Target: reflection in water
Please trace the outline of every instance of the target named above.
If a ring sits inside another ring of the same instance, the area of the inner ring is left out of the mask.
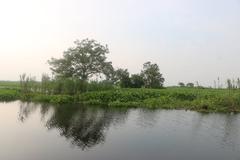
[[[34,112],[37,108],[36,105],[32,104],[34,103],[29,103],[27,102],[25,103],[20,103],[19,119],[22,123],[23,122],[28,118],[30,114]]]
[[[204,114],[195,112],[180,110],[159,110],[137,109],[124,109],[114,108],[71,105],[53,106],[44,104],[24,103],[20,103],[20,111],[18,104],[16,108],[19,121],[25,124],[20,127],[21,132],[19,132],[19,126],[10,125],[8,129],[13,129],[11,137],[6,133],[1,140],[2,141],[7,137],[5,144],[12,140],[16,132],[24,138],[21,142],[30,149],[36,146],[37,141],[41,149],[30,151],[33,155],[37,151],[39,155],[52,156],[44,159],[59,159],[63,160],[67,159],[64,155],[73,156],[72,160],[84,159],[85,160],[96,160],[121,159],[142,160],[149,159],[153,160],[164,159],[192,160],[213,159],[223,160],[228,159],[240,159],[240,114],[235,115],[227,114]],[[69,148],[69,142],[80,149]],[[62,139],[58,136],[59,134],[67,140],[60,144]],[[46,132],[46,128],[55,131],[53,132]],[[8,149],[7,156],[13,150]],[[99,148],[95,146],[105,143]],[[13,145],[8,145],[17,147],[13,140]],[[7,159],[2,157],[0,153],[0,159]],[[16,160],[20,157],[16,155]],[[106,134],[110,130],[110,134]],[[50,150],[54,154],[49,153]],[[51,146],[46,149],[46,146]],[[23,157],[21,160],[27,158]],[[4,111],[5,108],[0,111]]]
[[[200,113],[194,112],[192,116],[192,128],[191,132],[193,137],[214,137],[217,141],[218,142],[220,147],[225,148],[231,149],[233,152],[237,147],[239,150],[240,146],[239,140],[240,136],[240,115],[228,114],[214,114]]]
[[[231,146],[232,150],[233,150],[238,146],[240,146],[239,140],[238,142],[237,139],[238,141],[240,131],[239,128],[240,127],[238,119],[239,119],[239,117],[232,115],[225,115],[225,122],[223,126],[224,128],[224,135],[222,139],[223,142],[229,146]]]
[[[21,103],[20,108],[19,116],[19,120],[23,122],[28,118],[30,114],[40,108],[40,112],[42,117],[42,120],[47,118],[45,125],[48,129],[59,129],[60,135],[65,137],[70,140],[73,145],[79,147],[83,150],[91,148],[100,143],[104,143],[105,139],[106,130],[112,125],[116,125],[120,123],[124,123],[127,116],[128,111],[124,109],[108,108],[102,108],[78,106],[71,105],[59,106],[41,105],[37,105],[33,103]]]

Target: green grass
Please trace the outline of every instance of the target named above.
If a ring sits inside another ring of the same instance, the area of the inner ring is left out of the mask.
[[[0,101],[9,101],[16,100],[20,98],[19,90],[20,86],[20,83],[16,81],[0,81]]]
[[[0,89],[0,101],[11,101],[16,100],[20,98],[20,94],[19,94],[18,90],[12,89]]]
[[[16,89],[0,89],[0,101],[6,101],[20,99],[20,100],[33,101],[62,104],[65,103],[81,103],[95,105],[102,105],[116,107],[138,107],[153,108],[176,109],[182,109],[199,111],[204,112],[240,112],[240,90],[214,89],[183,88],[179,88],[175,88],[157,89],[115,89],[104,91],[96,91],[88,92],[77,95],[72,96],[68,95],[45,95],[36,93],[26,94],[22,94]]]

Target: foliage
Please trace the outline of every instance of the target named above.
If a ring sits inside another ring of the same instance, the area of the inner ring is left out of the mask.
[[[139,74],[135,74],[131,75],[131,88],[140,88],[144,86],[144,81],[143,77]]]
[[[107,57],[106,56],[109,52],[108,47],[100,44],[94,40],[85,39],[81,41],[78,40],[74,42],[75,46],[71,48],[64,52],[63,57],[59,59],[53,58],[50,60],[48,62],[51,67],[50,68],[53,72],[55,76],[56,84],[54,88],[54,94],[63,92],[69,94],[73,94],[75,93],[71,87],[76,87],[74,81],[70,79],[75,79],[87,82],[95,76],[100,77],[102,80],[102,75],[104,75],[106,81],[110,82],[114,85],[118,85],[122,88],[140,88],[144,86],[147,88],[159,88],[163,87],[164,80],[157,64],[151,64],[151,62],[147,62],[143,65],[143,69],[140,74],[133,74],[130,78],[130,74],[127,69],[119,69],[115,70],[112,65],[112,63],[107,61]],[[47,90],[46,85],[49,85],[49,77],[43,74],[42,85],[42,92],[46,94],[51,92]],[[66,84],[68,89],[60,90],[66,87],[62,85]],[[88,91],[83,89],[82,89],[80,91]],[[60,82],[64,79],[64,83]],[[58,80],[61,79],[61,81]]]
[[[10,101],[19,99],[19,94],[18,90],[12,89],[0,89],[0,101]]]
[[[183,82],[179,82],[178,85],[181,87],[185,87],[185,84]]]
[[[28,94],[32,92],[38,92],[39,90],[39,83],[37,82],[35,77],[29,76],[28,77],[25,73],[21,75],[20,76],[20,88],[22,93],[24,94]]]
[[[111,66],[111,62],[106,61],[107,57],[106,56],[109,52],[108,47],[100,44],[94,40],[85,39],[81,41],[77,40],[74,42],[75,46],[75,47],[70,48],[66,51],[64,52],[63,56],[64,57],[59,59],[53,58],[52,59],[48,61],[51,66],[51,70],[59,77],[67,77],[80,79],[84,81],[88,80],[88,79],[97,74],[102,73],[108,69],[105,68],[110,68]]]
[[[190,83],[192,82],[188,83],[187,82],[186,86],[189,87],[193,88],[194,87],[194,83]]]
[[[39,93],[35,93],[21,94],[18,90],[10,89],[0,89],[0,101],[6,101],[19,99],[29,101],[35,101],[49,103],[55,103],[59,104],[66,103],[80,103],[96,105],[101,105],[119,107],[142,107],[153,108],[176,109],[184,109],[200,111],[205,112],[240,112],[240,92],[239,90],[215,89],[184,88],[178,88],[154,89],[148,89],[144,88],[138,89],[129,89],[109,88],[105,90],[102,88],[100,88],[96,91],[88,91],[88,92],[71,95],[62,94],[60,95],[48,95]],[[100,86],[96,82],[92,82],[93,88],[92,90],[97,90],[95,89]],[[96,87],[93,85],[97,85]]]
[[[143,75],[144,83],[146,88],[159,88],[163,87],[164,79],[161,74],[159,68],[157,64],[151,64],[151,62],[148,62],[144,63],[142,72],[141,73],[142,77]]]
[[[186,88],[168,88],[166,89],[118,89],[106,91],[96,92],[90,92],[81,94],[79,98],[80,102],[82,102],[90,104],[114,106],[118,107],[122,106],[129,107],[141,107],[154,108],[177,109],[185,109],[201,111],[206,112],[240,112],[240,92],[236,91],[229,94],[228,90],[224,89],[220,90],[212,89]]]
[[[49,96],[45,95],[36,95],[34,96],[30,99],[30,100],[38,102],[52,103],[57,104],[67,104],[76,102],[74,98],[75,98],[74,96],[66,95],[53,95]]]
[[[129,76],[130,75],[127,69],[118,69],[115,71],[117,82],[119,83],[120,87],[124,88],[128,88],[131,87],[131,80]]]
[[[111,81],[107,81],[107,80],[105,81],[98,82],[96,81],[92,81],[87,84],[87,90],[88,92],[93,91],[103,91],[110,90],[114,89],[114,86],[113,86]]]
[[[227,79],[228,90],[218,89],[218,90],[202,88],[198,83],[195,88],[193,83],[184,84],[183,82],[179,82],[180,87],[174,88],[160,89],[158,88],[163,88],[163,84],[165,80],[160,72],[159,66],[150,62],[143,63],[143,68],[140,74],[134,74],[130,76],[130,74],[127,69],[114,69],[111,62],[107,62],[106,54],[109,52],[107,46],[103,46],[94,40],[85,39],[81,41],[75,41],[75,47],[70,48],[63,53],[63,58],[58,59],[52,58],[49,62],[51,69],[56,76],[52,79],[47,74],[43,74],[41,82],[37,82],[34,77],[28,76],[25,74],[20,75],[20,94],[18,90],[12,91],[0,91],[0,100],[7,100],[16,99],[37,101],[51,103],[86,103],[91,104],[113,106],[161,108],[173,109],[188,109],[202,111],[217,111],[240,112],[240,92],[235,89],[240,88],[240,79],[234,80]],[[105,80],[99,81],[89,81],[94,76],[101,77],[103,73],[105,76]]]
[[[46,74],[42,74],[41,85],[41,93],[44,94],[51,94],[51,78]]]
[[[76,95],[84,92],[95,91],[101,91],[113,89],[114,87],[111,81],[102,81],[98,82],[96,81],[92,81],[88,82],[74,78],[59,78],[61,77],[52,80],[47,74],[43,74],[42,77],[42,81],[40,82],[32,81],[30,77],[27,77],[24,73],[22,77],[21,75],[21,81],[20,85],[21,93],[26,96],[25,97],[24,99],[28,99],[28,95],[33,94],[55,95]]]

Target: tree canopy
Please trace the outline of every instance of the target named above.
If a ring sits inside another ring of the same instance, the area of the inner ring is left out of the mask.
[[[152,64],[151,62],[147,62],[143,64],[143,69],[141,73],[142,77],[143,77],[144,83],[146,88],[159,88],[163,87],[163,84],[165,80],[162,76],[162,73],[161,75],[160,70],[157,64]]]
[[[118,69],[115,71],[116,79],[118,80],[117,82],[119,83],[120,87],[125,88],[131,87],[131,80],[129,76],[130,75],[127,69]]]
[[[144,81],[143,77],[139,74],[132,74],[131,77],[131,87],[134,88],[142,88],[140,87],[144,86]]]
[[[108,47],[100,44],[94,40],[85,39],[81,41],[77,40],[74,42],[75,46],[71,48],[64,52],[63,56],[64,57],[59,59],[53,58],[47,62],[50,64],[51,68],[50,68],[56,76],[77,78],[85,81],[92,77],[94,75],[106,72],[106,73],[110,73],[105,71],[111,70],[112,65],[110,61],[109,63],[106,56],[109,52]]]
[[[116,84],[123,88],[139,88],[143,87],[150,88],[159,88],[163,87],[164,79],[157,64],[153,64],[149,62],[144,63],[142,71],[138,74],[130,74],[127,69],[116,69],[112,66],[112,62],[108,61],[106,56],[109,52],[107,45],[105,46],[101,45],[101,44],[94,40],[84,39],[81,41],[78,40],[74,41],[74,47],[69,48],[63,53],[63,57],[58,59],[52,57],[48,62],[53,73],[56,79],[60,79],[79,80],[85,82],[89,80],[96,75],[96,79],[100,75],[101,79],[108,83],[113,85]],[[106,79],[102,79],[102,75],[104,75]]]

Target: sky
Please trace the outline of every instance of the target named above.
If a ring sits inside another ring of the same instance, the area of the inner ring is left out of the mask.
[[[19,74],[26,73],[35,76],[40,79],[42,73],[51,73],[47,62],[51,57],[60,58],[65,50],[74,45],[73,41],[87,38],[96,40],[102,44],[107,44],[109,48],[108,60],[113,62],[114,67],[119,68],[128,68],[131,74],[140,72],[144,62],[150,61],[159,65],[161,72],[166,80],[165,85],[175,85],[179,82],[194,82],[198,81],[200,85],[209,86],[213,86],[213,81],[220,77],[221,83],[225,84],[227,78],[235,78],[240,77],[240,0],[131,0],[20,0],[0,0],[0,80],[19,80]]]

